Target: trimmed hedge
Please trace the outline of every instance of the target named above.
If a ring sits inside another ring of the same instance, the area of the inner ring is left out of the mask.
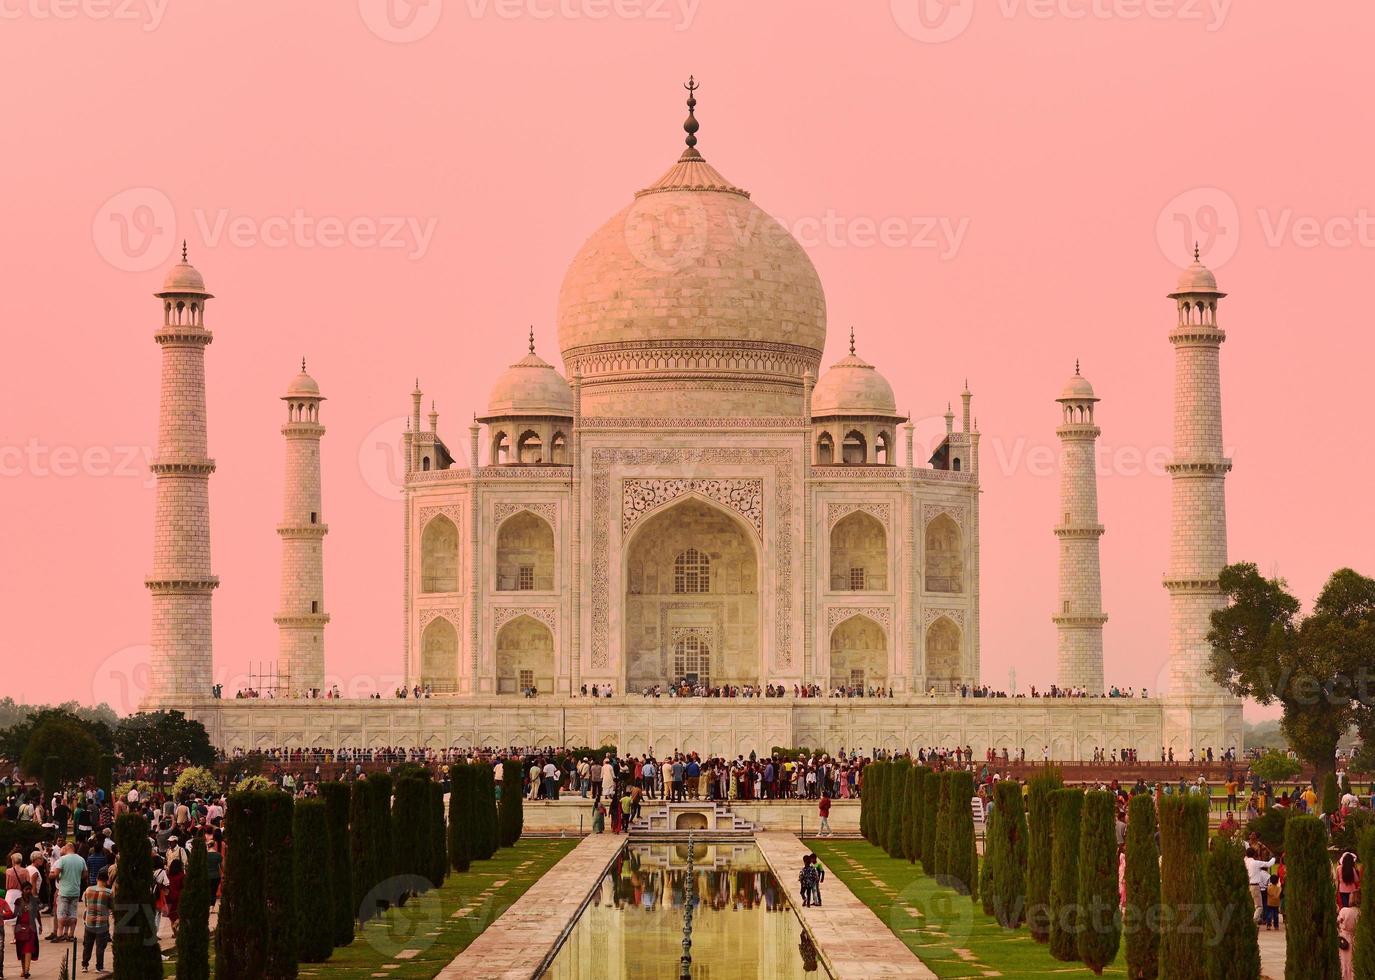
[[[1205,868],[1208,821],[1207,802],[1203,797],[1183,794],[1161,796],[1159,803],[1160,835],[1162,856],[1161,921],[1159,968],[1161,976],[1172,978],[1203,977],[1207,967],[1206,938],[1199,921],[1206,902]]]
[[[904,852],[910,864],[920,858],[921,833],[923,818],[922,795],[925,781],[930,771],[926,766],[911,766],[910,777],[904,816]]]
[[[374,772],[365,779],[372,797],[370,823],[375,860],[373,890],[379,906],[384,910],[399,900],[395,888],[396,858],[391,810],[393,790],[393,782],[390,774]]]
[[[939,813],[939,803],[941,782],[939,773],[933,770],[925,778],[923,786],[923,808],[921,857],[922,867],[925,874],[934,877],[936,873],[935,869],[937,848],[936,841],[936,831]]]
[[[112,907],[114,923],[119,927],[113,929],[114,977],[118,980],[142,980],[162,976],[161,953],[153,926],[154,889],[152,859],[149,843],[149,823],[139,814],[123,813],[115,821],[115,839],[118,850],[117,879],[113,884],[117,896]],[[219,974],[232,980],[229,974]]]
[[[1097,976],[1116,959],[1121,939],[1121,916],[1119,905],[1115,794],[1107,791],[1091,791],[1084,796],[1079,839],[1077,903],[1079,907],[1078,958]]]
[[[1051,796],[1052,822],[1052,871],[1049,898],[1050,930],[1049,941],[1051,956],[1063,962],[1072,962],[1078,959],[1077,867],[1080,829],[1084,796],[1083,790],[1066,788],[1055,790]]]
[[[500,805],[500,847],[510,847],[515,845],[523,833],[523,778],[524,760],[518,757],[504,760],[501,798]]]
[[[902,831],[902,823],[906,789],[906,780],[911,767],[908,759],[898,759],[893,762],[886,780],[885,805],[886,828],[884,840],[884,849],[892,858],[903,858]]]
[[[443,787],[439,782],[429,781],[429,876],[433,888],[441,888],[448,873],[448,860],[446,844],[446,830],[444,814]]]
[[[469,870],[472,861],[471,830],[473,818],[473,810],[471,801],[472,787],[471,767],[466,764],[455,764],[450,767],[450,799],[448,828],[449,862],[453,871],[464,872]]]
[[[1159,968],[1159,950],[1158,911],[1161,900],[1160,868],[1155,837],[1156,826],[1154,798],[1149,794],[1140,794],[1131,798],[1128,809],[1128,825],[1126,847],[1126,903],[1123,914],[1123,928],[1127,975],[1130,980],[1156,980]]]
[[[1021,786],[1014,781],[1005,781],[996,784],[994,792],[995,833],[991,838],[987,833],[985,862],[989,869],[989,884],[992,894],[985,902],[991,906],[991,913],[1004,928],[1015,929],[1025,921],[1027,900],[1028,829],[1024,810]]]
[[[295,804],[293,826],[294,887],[297,953],[300,962],[318,963],[330,958],[335,944],[333,866],[330,844],[328,805],[324,799],[304,799]]]
[[[1331,862],[1327,850],[1327,833],[1321,821],[1315,816],[1299,815],[1288,820],[1285,829],[1285,859],[1287,870],[1285,888],[1286,980],[1340,980],[1341,974],[1337,949],[1336,901]]]
[[[949,861],[951,833],[951,771],[940,772],[938,779],[939,789],[935,837],[935,874],[937,878],[948,878],[951,874]]]
[[[1208,980],[1241,980],[1260,976],[1261,965],[1251,888],[1244,859],[1244,845],[1217,837],[1208,856],[1207,879],[1209,913],[1205,918]]]
[[[1049,906],[1053,828],[1051,805],[1051,794],[1064,786],[1058,768],[1046,768],[1030,780],[1026,800],[1028,824],[1026,891],[1027,908],[1025,918],[1033,939],[1038,942],[1048,942],[1050,933]]]
[[[259,794],[263,801],[264,815],[262,824],[264,865],[263,886],[257,911],[266,921],[266,944],[263,977],[269,980],[294,980],[297,976],[297,913],[293,854],[296,843],[293,838],[294,799],[285,792],[270,790]]]
[[[430,833],[428,813],[430,808],[429,780],[417,775],[405,775],[396,782],[390,816],[394,840],[410,842],[405,846],[397,847],[394,872],[399,878],[394,900],[403,905],[408,893],[419,894],[429,889],[431,872],[429,851]]]
[[[225,857],[222,882],[222,893],[215,936],[216,955],[215,980],[259,980],[266,971],[267,925],[263,907],[264,871],[263,828],[266,804],[261,791],[237,791],[227,798],[224,822]],[[120,846],[120,864],[124,864],[126,849]],[[157,974],[130,974],[142,979]],[[116,948],[116,964],[121,956]]]
[[[372,893],[377,881],[378,866],[375,860],[373,822],[373,794],[366,778],[353,781],[351,788],[349,819],[349,849],[352,872],[351,876],[352,908],[360,926],[366,923],[378,913],[377,904]]]
[[[947,863],[950,884],[958,893],[975,896],[978,879],[977,850],[975,844],[975,830],[971,802],[974,791],[973,773],[960,770],[951,773],[949,788],[949,852]]]
[[[353,868],[350,859],[349,819],[350,799],[349,787],[341,782],[325,782],[320,785],[320,793],[326,809],[328,859],[331,867],[330,880],[331,885],[330,902],[333,946],[348,946],[354,938]]]
[[[1356,980],[1375,980],[1375,890],[1363,886],[1364,894],[1373,895],[1368,904],[1363,896],[1363,910],[1358,919],[1353,954],[1353,973]],[[1368,875],[1375,866],[1375,827],[1362,833],[1358,848],[1361,864]]]
[[[210,939],[209,924],[210,890],[204,835],[196,834],[191,838],[185,879],[179,903],[179,924],[176,936],[176,980],[210,980]]]

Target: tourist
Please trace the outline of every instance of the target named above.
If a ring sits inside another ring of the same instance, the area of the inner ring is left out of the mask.
[[[1262,893],[1262,923],[1267,930],[1279,929],[1280,921],[1280,911],[1282,900],[1282,885],[1279,875],[1271,873]]]
[[[1263,905],[1262,891],[1269,883],[1271,871],[1277,861],[1273,858],[1267,861],[1261,860],[1255,847],[1247,846],[1244,861],[1246,866],[1248,877],[1255,906],[1255,921],[1260,922]]]
[[[628,834],[630,825],[633,803],[629,790],[626,790],[620,801],[620,813],[621,831]]]
[[[179,904],[185,881],[184,865],[181,860],[173,858],[168,865],[165,903],[170,926],[175,937],[179,922]]]
[[[1356,855],[1349,850],[1340,855],[1337,864],[1336,874],[1337,896],[1339,908],[1347,908],[1353,904],[1353,896],[1360,892],[1361,884],[1361,870],[1358,865]]]
[[[84,892],[82,900],[84,906],[83,921],[82,968],[84,972],[88,971],[93,948],[95,952],[97,973],[104,973],[104,961],[106,948],[110,941],[110,928],[112,917],[112,891],[109,886],[108,869],[101,867],[94,882]]]
[[[809,853],[803,857],[803,866],[799,873],[799,881],[804,907],[810,907],[814,904],[813,896],[817,891],[819,883],[818,871],[813,863],[815,855]]]
[[[1339,957],[1342,973],[1342,980],[1353,980],[1355,935],[1360,913],[1359,895],[1354,903],[1340,908],[1337,914],[1338,941]]]
[[[77,905],[86,878],[87,868],[85,860],[75,853],[74,846],[66,844],[54,865],[51,874],[55,882],[54,911],[54,933],[47,938],[58,942],[74,938],[77,919]]]
[[[829,822],[829,815],[831,807],[831,799],[824,791],[818,804],[818,811],[820,822],[818,836],[831,836],[832,832]]]
[[[219,892],[221,884],[223,860],[221,846],[210,833],[205,839],[207,876],[209,880],[209,906],[214,908]]]
[[[30,972],[31,962],[39,958],[40,950],[39,938],[41,934],[42,924],[38,900],[31,881],[23,881],[21,885],[21,895],[11,909],[15,947],[21,964],[22,976],[26,980],[31,976]]]

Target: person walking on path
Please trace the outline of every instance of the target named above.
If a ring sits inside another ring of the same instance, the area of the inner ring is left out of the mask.
[[[82,899],[84,907],[83,916],[82,971],[88,971],[93,948],[95,952],[97,973],[104,973],[105,952],[110,940],[110,925],[112,914],[112,891],[108,885],[109,877],[107,869],[103,868],[98,872],[95,883],[86,889]]]
[[[828,794],[824,792],[818,804],[818,811],[820,822],[818,836],[823,837],[831,836],[832,832],[829,822],[829,815],[831,807],[831,800]]]
[[[31,882],[25,881],[21,886],[21,895],[12,909],[13,921],[13,933],[16,951],[20,961],[22,979],[29,980],[32,961],[39,958],[42,923],[37,899]]]

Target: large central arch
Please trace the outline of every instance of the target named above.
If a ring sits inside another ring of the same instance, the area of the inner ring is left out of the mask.
[[[676,682],[675,665],[682,661],[685,637],[689,647],[709,649],[709,669],[704,672],[712,685],[760,683],[761,646],[760,639],[759,551],[753,531],[733,513],[699,496],[688,495],[640,521],[624,549],[623,643],[626,690],[633,692],[652,685]]]

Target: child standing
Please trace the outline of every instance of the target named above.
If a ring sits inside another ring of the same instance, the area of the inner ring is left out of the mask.
[[[1279,929],[1279,922],[1280,906],[1282,898],[1282,887],[1279,876],[1271,873],[1268,884],[1263,888],[1262,896],[1263,900],[1262,923],[1266,929]]]

